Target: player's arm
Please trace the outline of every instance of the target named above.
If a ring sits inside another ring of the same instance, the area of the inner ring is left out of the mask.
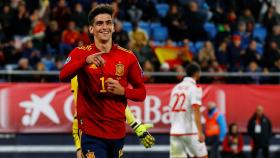
[[[200,142],[204,142],[204,138],[205,140],[202,129],[201,118],[200,105],[196,104],[194,104],[193,103],[192,108],[194,112],[194,116],[196,127],[197,125],[199,140]]]
[[[128,80],[130,84],[131,84],[133,88],[127,87],[125,89],[125,97],[128,99],[135,101],[144,101],[146,96],[146,90],[144,84],[143,76],[143,72],[138,62],[136,57],[133,55],[132,59],[133,61],[128,71]]]
[[[132,129],[133,129],[136,134],[141,140],[141,143],[145,146],[143,147],[149,148],[155,143],[155,139],[154,138],[147,130],[152,127],[153,127],[153,124],[142,124],[141,121],[137,120],[136,120],[129,107],[127,105],[126,107],[125,114],[127,123],[129,124]]]
[[[201,121],[201,114],[200,109],[201,105],[202,93],[202,89],[200,88],[194,88],[191,93],[191,98],[190,96],[191,101],[192,109],[194,113],[194,118],[196,126],[197,126],[199,139],[200,142],[204,142],[205,138],[203,133]]]
[[[220,133],[219,134],[219,138],[220,142],[224,142],[223,141],[226,135],[227,131],[227,125],[226,120],[224,116],[225,115],[220,114],[217,119],[217,123],[219,124]]]
[[[61,81],[69,81],[75,76],[80,69],[87,65],[86,59],[87,55],[88,54],[78,48],[75,48],[70,54],[67,59],[65,64],[60,72],[60,76],[59,77]]]

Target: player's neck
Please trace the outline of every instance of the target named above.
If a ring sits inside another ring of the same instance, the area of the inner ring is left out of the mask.
[[[194,76],[192,77],[191,78],[196,82],[197,82],[197,78]]]
[[[105,42],[97,41],[96,40],[95,45],[98,50],[105,52],[109,52],[111,50],[112,46],[112,40],[110,40]]]

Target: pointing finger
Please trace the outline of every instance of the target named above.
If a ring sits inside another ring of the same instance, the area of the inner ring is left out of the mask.
[[[96,56],[96,58],[100,63],[102,67],[105,63],[105,60],[100,56]]]
[[[107,53],[103,51],[102,51],[94,54],[92,55],[96,56],[102,56],[100,55]]]

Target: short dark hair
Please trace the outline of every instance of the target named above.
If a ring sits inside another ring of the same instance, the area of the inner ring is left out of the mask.
[[[97,15],[102,14],[108,14],[112,16],[113,14],[113,7],[111,5],[107,4],[100,4],[98,5],[89,12],[88,17],[88,21],[89,25],[92,25],[94,21],[94,19]]]
[[[194,74],[201,71],[201,70],[199,65],[195,63],[192,63],[188,65],[186,69],[186,75],[190,77],[193,77]]]

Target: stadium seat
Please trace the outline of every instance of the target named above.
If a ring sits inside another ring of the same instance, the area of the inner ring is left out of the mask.
[[[159,2],[156,0],[150,0],[155,4],[157,4]]]
[[[253,33],[253,38],[257,40],[259,42],[264,43],[267,33],[267,31],[263,26],[259,25],[258,26],[254,28]]]
[[[158,15],[161,17],[165,17],[167,13],[169,10],[169,5],[164,3],[160,3],[162,4],[156,4],[156,7],[155,5]]]
[[[161,23],[157,22],[152,22],[154,23],[150,23],[150,27],[152,30],[158,27],[161,27],[162,26]]]
[[[190,51],[194,54],[198,53],[197,52],[196,48],[193,42],[191,41],[189,41],[189,47]]]
[[[162,42],[167,40],[166,39],[168,38],[168,31],[166,27],[156,27],[158,28],[153,29],[153,39],[154,41],[158,41]]]
[[[154,41],[154,46],[158,47],[159,46],[164,46],[165,44],[165,42]]]
[[[257,27],[261,27],[261,24],[260,23],[256,23],[255,25],[255,29]]]
[[[179,42],[175,42],[176,46],[180,47],[183,46],[183,42],[181,41],[177,41]]]
[[[199,52],[202,48],[204,44],[204,42],[202,41],[198,41],[195,43],[195,47],[197,51],[198,54]]]
[[[262,55],[264,51],[263,44],[262,43],[258,43],[257,41],[257,47],[256,48],[259,54]]]
[[[6,70],[13,70],[17,68],[18,66],[18,64],[6,64],[5,67]]]
[[[151,28],[149,23],[148,22],[140,21],[139,23],[139,27],[145,31],[147,33],[150,38],[151,35]]]
[[[126,22],[126,21],[122,23],[123,25],[123,30],[127,31],[125,32],[130,32],[132,30],[132,26],[131,22]]]
[[[209,34],[211,39],[212,39],[216,36],[217,32],[217,29],[214,23],[212,23],[206,22],[204,25],[204,29],[208,34],[208,36]]]
[[[45,65],[45,69],[48,71],[52,69],[51,68],[55,67],[55,65],[53,61],[51,60],[46,60],[42,59],[42,63]]]

